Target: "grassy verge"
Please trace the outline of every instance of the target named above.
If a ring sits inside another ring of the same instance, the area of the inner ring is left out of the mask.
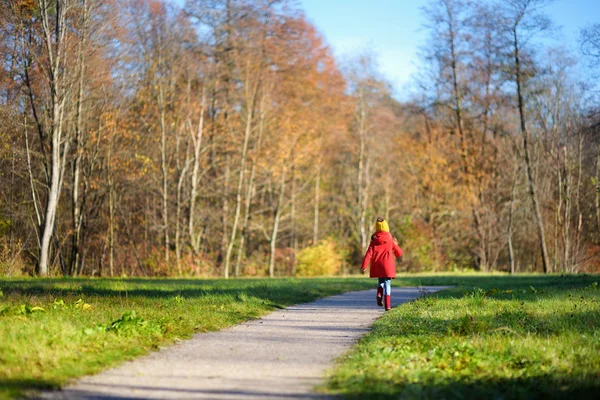
[[[14,398],[31,389],[55,388],[65,383],[68,379],[97,372],[177,340],[187,338],[197,332],[213,331],[261,316],[277,308],[347,291],[371,288],[373,283],[367,279],[349,279],[204,280],[100,279],[40,279],[0,280],[0,398]]]
[[[440,398],[453,399],[476,398],[486,399],[515,398],[597,398],[600,388],[600,276],[457,276],[401,276],[395,284],[458,285],[453,289],[430,295],[396,308],[377,321],[372,332],[363,338],[356,348],[340,359],[331,376],[326,390],[333,394],[342,394],[349,399],[415,399]]]

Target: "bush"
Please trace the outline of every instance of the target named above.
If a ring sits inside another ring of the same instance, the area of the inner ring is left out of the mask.
[[[312,276],[333,275],[339,272],[342,265],[343,255],[332,239],[326,239],[321,241],[317,244],[303,249],[299,251],[296,258],[297,262],[296,275],[305,277]]]
[[[432,234],[429,227],[424,224],[415,221],[411,218],[407,216],[398,227],[399,233],[399,244],[405,252],[402,264],[398,264],[400,272],[409,272],[434,271],[441,269],[441,255],[437,254],[433,245]]]

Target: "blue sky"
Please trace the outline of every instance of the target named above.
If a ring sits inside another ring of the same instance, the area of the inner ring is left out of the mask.
[[[342,58],[368,48],[375,53],[381,72],[393,86],[397,97],[403,99],[406,95],[411,76],[419,69],[418,50],[425,42],[427,34],[422,25],[426,21],[419,10],[431,0],[296,0],[308,18],[323,35],[338,57]],[[560,29],[552,40],[548,40],[548,45],[563,45],[577,56],[579,52],[578,43],[579,29],[592,22],[600,22],[600,0],[555,0],[553,4],[547,7],[546,11]],[[172,0],[181,6],[185,0]]]
[[[379,64],[380,70],[394,86],[397,92],[402,90],[402,86],[409,82],[411,74],[418,69],[417,50],[424,42],[426,33],[422,27],[423,19],[419,10],[427,1],[420,0],[300,0],[307,17],[319,30],[333,49],[337,56],[350,56],[354,53],[369,49],[374,53]]]
[[[320,31],[334,50],[336,55],[341,56],[367,48],[372,49],[375,53],[379,62],[380,70],[393,85],[397,97],[401,98],[405,97],[412,76],[419,69],[418,50],[426,41],[427,33],[422,25],[425,21],[420,9],[430,1],[427,0],[299,0],[308,18]],[[557,0],[546,8],[546,12],[560,28],[552,40],[548,40],[549,45],[561,45],[579,55],[578,44],[579,30],[590,22],[600,22],[600,0]]]

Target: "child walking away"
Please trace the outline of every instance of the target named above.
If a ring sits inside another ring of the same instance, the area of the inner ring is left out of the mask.
[[[372,235],[370,244],[363,260],[361,267],[361,272],[364,273],[370,263],[370,277],[379,279],[377,291],[377,305],[381,306],[385,304],[385,311],[391,310],[391,279],[396,278],[395,258],[401,258],[403,253],[396,240],[390,233],[388,224],[383,218],[379,217],[376,223],[376,233]]]

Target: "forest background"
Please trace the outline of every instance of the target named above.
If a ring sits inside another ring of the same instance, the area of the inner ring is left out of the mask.
[[[414,82],[420,90],[409,100],[398,101],[377,67],[376,55],[365,51],[339,63],[323,38],[292,0],[187,0],[183,6],[162,0],[1,0],[0,15],[0,275],[172,276],[305,276],[354,272],[367,246],[376,216],[385,216],[406,252],[400,271],[473,270],[523,272],[599,272],[600,257],[600,105],[595,79],[579,75],[578,63],[600,68],[600,23],[582,27],[578,55],[542,39],[557,29],[544,12],[545,0],[506,0],[492,1],[432,0],[423,11],[429,38],[421,52],[421,68]]]

